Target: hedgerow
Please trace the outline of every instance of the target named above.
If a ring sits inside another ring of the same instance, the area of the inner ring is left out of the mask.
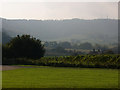
[[[36,60],[24,58],[17,58],[11,59],[3,58],[3,64],[15,65],[15,64],[19,65],[23,64],[24,65],[36,65],[47,66],[62,67],[78,67],[93,68],[117,68],[117,70],[120,66],[120,55],[117,55],[113,54],[109,55],[105,54],[107,55],[86,55],[70,56],[65,56],[55,57],[57,56],[53,57],[43,57],[39,59]]]

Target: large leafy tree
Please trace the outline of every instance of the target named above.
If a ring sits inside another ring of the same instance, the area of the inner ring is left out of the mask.
[[[44,46],[45,45],[42,45],[40,40],[30,36],[31,35],[23,35],[21,36],[17,35],[17,37],[15,37],[8,43],[4,46],[3,47],[3,57],[10,58],[27,58],[38,59],[44,56],[45,51]]]

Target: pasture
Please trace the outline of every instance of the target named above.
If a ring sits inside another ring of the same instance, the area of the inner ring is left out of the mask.
[[[37,66],[39,67],[32,66],[31,68],[27,66],[25,66],[29,68],[20,68],[12,70],[6,70],[2,71],[2,87],[5,88],[117,88],[118,86],[118,69],[110,69],[86,68],[75,68],[65,67],[67,68],[61,67],[47,67],[45,66],[41,67]]]

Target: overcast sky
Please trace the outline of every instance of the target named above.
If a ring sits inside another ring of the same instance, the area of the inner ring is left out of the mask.
[[[43,19],[41,20],[48,19],[69,19],[73,18],[88,19],[92,19],[105,18],[109,17],[107,18],[117,19],[118,17],[118,3],[116,2],[84,2],[52,2],[37,2],[39,3],[31,2],[33,3],[25,2],[6,2],[2,3],[2,15],[0,15],[0,17],[8,18],[13,19]]]

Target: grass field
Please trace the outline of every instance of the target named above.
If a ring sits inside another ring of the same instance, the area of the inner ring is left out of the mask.
[[[5,88],[117,88],[118,86],[118,70],[116,69],[101,69],[91,68],[93,69],[85,68],[67,68],[45,67],[42,67],[38,68],[22,68],[14,70],[2,71],[2,87]]]

